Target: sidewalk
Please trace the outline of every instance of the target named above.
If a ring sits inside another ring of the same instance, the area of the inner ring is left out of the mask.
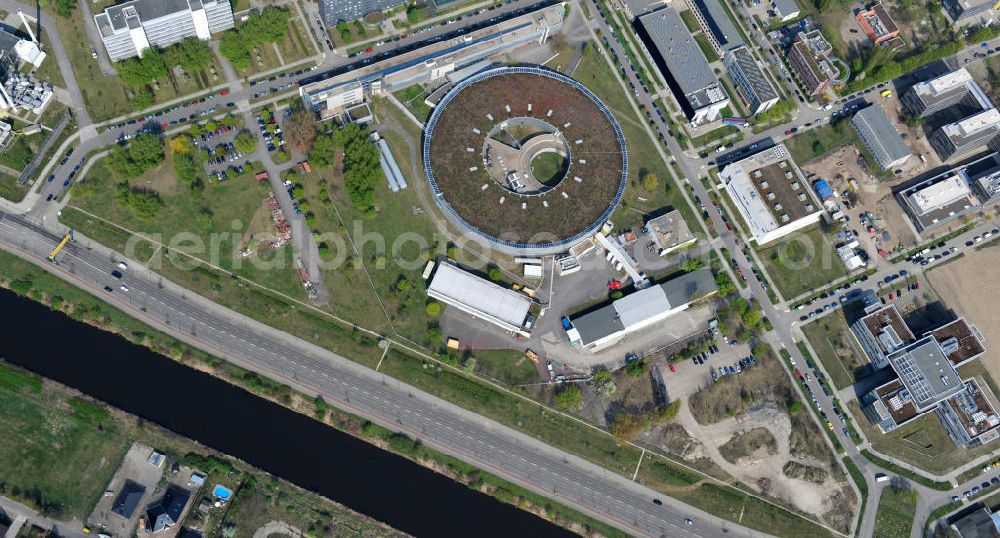
[[[36,510],[4,496],[0,496],[0,509],[15,521],[9,531],[13,531],[15,536],[20,528],[19,521],[25,525],[35,525],[64,538],[84,538],[88,536],[82,532],[83,523],[77,521],[63,522],[39,515]],[[8,531],[7,538],[12,536]]]

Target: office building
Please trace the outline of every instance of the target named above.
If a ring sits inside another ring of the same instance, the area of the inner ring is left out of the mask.
[[[618,342],[628,334],[647,328],[672,316],[688,308],[691,303],[715,293],[717,289],[711,269],[703,268],[683,275],[658,285],[654,285],[631,293],[602,307],[571,318],[573,327],[578,330],[583,347],[594,352],[606,348]]]
[[[407,0],[318,0],[319,14],[324,24],[328,27],[332,27],[341,21],[351,21],[362,18],[370,13],[382,11],[406,4]]]
[[[993,108],[989,98],[973,79],[967,69],[963,68],[933,79],[915,84],[901,97],[903,107],[909,114],[925,118],[956,106],[965,115]]]
[[[667,4],[667,0],[623,0],[622,5],[630,22],[642,15],[660,8]]]
[[[865,354],[874,369],[881,369],[889,365],[887,357],[896,351],[913,342],[916,338],[911,331],[894,305],[890,304],[867,314],[850,325],[851,329]]]
[[[787,57],[792,69],[811,95],[818,96],[826,92],[831,86],[837,74],[837,70],[828,56],[833,49],[822,35],[818,29],[808,33],[799,33],[788,50]]]
[[[691,124],[695,126],[716,120],[720,117],[721,110],[729,105],[729,98],[716,78],[704,55],[674,8],[669,6],[639,17],[635,28],[648,52],[653,59]]]
[[[960,217],[1000,198],[1000,154],[993,153],[952,168],[897,192],[895,197],[908,215],[918,231],[925,231],[948,223]]]
[[[164,48],[188,38],[211,40],[211,34],[233,28],[235,23],[229,0],[133,0],[109,7],[93,18],[111,60],[118,61],[136,56],[141,57],[144,51],[151,47]]]
[[[852,123],[862,141],[872,154],[881,168],[886,169],[892,169],[902,164],[910,157],[911,153],[893,123],[889,120],[881,106],[876,103],[857,112],[852,119]]]
[[[942,161],[963,156],[973,152],[990,148],[995,151],[1000,150],[1000,112],[996,109],[989,109],[954,123],[946,125],[931,133],[928,140]]]
[[[744,45],[741,35],[719,0],[687,0],[690,13],[693,14],[703,30],[703,34],[718,56],[724,55],[726,51]]]
[[[873,44],[887,44],[893,40],[899,41],[899,36],[900,30],[888,12],[881,3],[877,3],[867,9],[858,12],[855,17],[858,23],[869,39]]]
[[[748,226],[751,239],[762,245],[775,241],[793,232],[819,222],[823,209],[784,144],[780,144],[725,166],[719,175],[734,204]]]
[[[769,109],[778,102],[778,94],[755,60],[747,47],[741,46],[726,52],[723,60],[729,74],[747,105],[747,109],[753,116]]]

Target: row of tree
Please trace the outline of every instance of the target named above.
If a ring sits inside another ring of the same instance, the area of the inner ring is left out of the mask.
[[[378,150],[369,140],[370,130],[355,124],[348,124],[316,138],[308,155],[309,161],[316,166],[327,167],[334,164],[337,152],[342,150],[344,154],[344,162],[343,166],[345,189],[355,207],[364,214],[369,215],[375,212],[375,191],[383,177],[381,170]]]
[[[152,48],[145,50],[141,58],[133,58],[116,63],[116,68],[123,83],[130,88],[141,88],[157,79],[162,79],[167,76],[171,67],[178,66],[189,72],[197,72],[210,66],[213,62],[212,53],[207,43],[196,38],[188,38],[180,42],[164,49]]]
[[[256,47],[266,43],[277,43],[284,39],[287,30],[290,13],[287,8],[270,6],[259,12],[252,12],[243,26],[238,29],[228,31],[223,34],[219,45],[221,54],[237,69],[245,69],[251,66],[250,52]]]

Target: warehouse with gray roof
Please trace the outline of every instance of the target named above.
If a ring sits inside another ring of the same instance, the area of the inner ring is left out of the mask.
[[[587,350],[596,351],[615,344],[628,334],[643,329],[668,318],[688,308],[690,304],[717,291],[714,277],[710,269],[705,268],[679,276],[666,282],[636,291],[599,308],[571,318],[573,325],[580,334],[582,344]]]
[[[874,104],[856,113],[852,119],[852,124],[863,142],[883,169],[892,169],[902,164],[911,156],[911,152],[904,142],[898,131],[888,118],[880,105]]]
[[[636,31],[692,125],[698,125],[718,119],[722,109],[729,105],[729,98],[714,74],[707,60],[675,9],[670,6],[639,16]]]
[[[526,337],[530,335],[531,318],[529,312],[531,301],[526,295],[499,285],[469,272],[463,270],[446,261],[438,264],[426,292],[429,296],[472,316],[496,325],[506,330]]]

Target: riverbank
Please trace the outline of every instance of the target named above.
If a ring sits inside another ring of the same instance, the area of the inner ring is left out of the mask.
[[[0,274],[4,275],[3,286],[79,321],[119,335],[128,340],[252,392],[269,400],[414,461],[456,480],[471,488],[528,511],[581,534],[615,536],[624,535],[614,528],[455,459],[427,448],[401,435],[392,433],[326,404],[294,392],[287,386],[271,381],[179,342],[167,335],[154,330],[97,298],[68,284],[33,265],[7,253],[0,253]]]
[[[49,518],[63,522],[69,532],[80,534],[133,443],[154,447],[168,458],[162,466],[165,476],[171,476],[173,465],[192,464],[207,475],[204,487],[192,487],[192,506],[183,524],[208,536],[230,533],[235,538],[250,537],[272,519],[317,535],[334,527],[350,529],[360,535],[382,538],[401,537],[405,534],[334,502],[314,494],[238,460],[218,454],[191,440],[86,396],[75,390],[10,364],[0,362],[0,429],[6,433],[0,448],[0,494],[31,507]],[[220,482],[234,490],[233,500],[222,507],[197,510],[201,495],[208,495],[207,488]]]

